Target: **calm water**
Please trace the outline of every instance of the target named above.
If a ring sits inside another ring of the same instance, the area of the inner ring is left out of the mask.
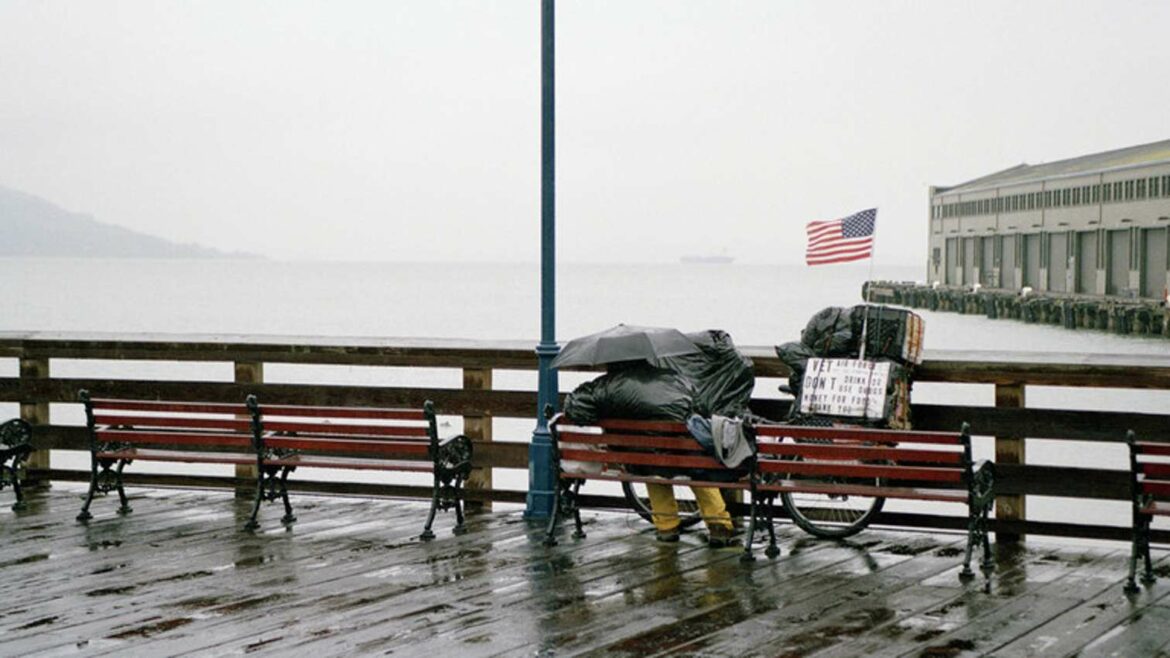
[[[535,345],[539,334],[539,268],[534,264],[405,264],[218,261],[0,259],[0,280],[6,281],[0,330],[219,333],[290,335],[528,339]],[[595,331],[620,323],[674,326],[684,330],[723,328],[741,345],[773,345],[795,339],[810,316],[825,306],[859,304],[861,284],[869,275],[868,266],[788,266],[672,264],[640,265],[562,264],[558,271],[558,340]],[[1168,354],[1170,341],[1116,336],[919,310],[926,319],[926,349],[989,349],[1086,353]],[[350,367],[269,366],[265,376],[271,381],[459,386],[459,372]],[[1096,391],[1036,387],[1028,390],[1029,407],[1160,411],[1170,407],[1170,392]],[[63,376],[151,377],[171,379],[231,379],[231,365],[53,361],[53,374]],[[1084,444],[1059,446],[1037,440],[1029,443],[1030,462],[1125,468],[1125,450]],[[993,387],[918,384],[914,401],[992,405]],[[1125,506],[1097,503],[1080,506],[1075,514],[1126,524]],[[533,389],[536,381],[532,373],[498,373],[497,388]],[[1068,518],[1057,502],[1037,498],[1029,504],[1032,518]],[[520,438],[530,431],[529,422],[497,420],[496,439]],[[920,280],[921,268],[876,267],[874,278]],[[82,422],[76,405],[55,405],[54,422]],[[9,376],[16,375],[16,360],[0,360],[0,368]],[[562,388],[570,390],[583,376],[563,375]],[[770,382],[762,382],[758,395],[775,396]],[[990,440],[977,444],[978,453],[990,454]],[[15,405],[0,405],[6,415],[16,414]],[[459,419],[450,419],[452,432],[458,429]]]

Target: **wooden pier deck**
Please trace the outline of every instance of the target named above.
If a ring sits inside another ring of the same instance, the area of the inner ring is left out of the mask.
[[[1079,548],[1034,542],[998,552],[998,567],[986,594],[981,583],[960,584],[961,536],[870,530],[847,542],[815,541],[789,525],[781,526],[783,556],[743,565],[738,548],[708,550],[699,532],[684,534],[681,544],[659,544],[647,524],[632,515],[586,511],[588,537],[547,548],[517,510],[472,515],[469,535],[452,536],[449,518],[439,518],[437,541],[417,541],[426,506],[412,501],[298,496],[298,524],[286,531],[270,507],[255,535],[240,529],[250,510],[228,492],[132,489],[133,514],[119,518],[110,500],[99,500],[89,525],[75,523],[81,490],[77,485],[56,483],[51,490],[32,492],[28,511],[0,511],[0,645],[1,655],[343,655],[482,656],[492,655],[913,656],[1143,656],[1170,655],[1170,561],[1158,551],[1159,583],[1131,599],[1122,592],[1128,547]]]

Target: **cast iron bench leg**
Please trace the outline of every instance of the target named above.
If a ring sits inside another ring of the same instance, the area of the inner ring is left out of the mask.
[[[1135,594],[1141,590],[1136,583],[1136,567],[1139,556],[1139,550],[1141,530],[1140,525],[1142,522],[1137,513],[1135,511],[1132,528],[1131,555],[1130,557],[1128,577],[1123,590],[1128,594]]]
[[[116,487],[119,496],[120,504],[118,513],[122,515],[130,514],[133,510],[129,503],[128,498],[124,490],[122,474],[124,467],[129,463],[125,460],[120,460],[117,468],[115,477]]]
[[[424,527],[424,530],[420,536],[420,540],[427,541],[434,539],[435,535],[432,529],[433,524],[439,504],[441,483],[437,469],[434,474],[432,500],[427,520]]]
[[[555,537],[555,533],[561,510],[561,494],[562,486],[558,481],[554,491],[554,497],[552,503],[552,508],[545,538],[544,545],[549,547],[557,545],[557,540]]]
[[[80,522],[84,522],[92,519],[92,515],[89,510],[97,490],[98,476],[98,463],[96,457],[91,457],[91,478],[87,494],[80,512],[75,519]]]
[[[252,510],[248,520],[244,526],[244,530],[255,530],[259,528],[258,517],[259,510],[264,497],[265,481],[265,473],[266,467],[262,466],[258,466],[257,471],[256,490]]]
[[[454,497],[453,503],[456,515],[456,524],[451,532],[456,535],[462,535],[467,533],[467,529],[465,525],[465,520],[463,502],[464,486],[464,478],[461,476],[457,476],[454,482],[453,498]]]
[[[280,493],[284,507],[285,513],[281,520],[282,524],[287,525],[293,524],[297,519],[293,512],[287,488],[287,479],[289,475],[295,467],[286,467],[282,467],[279,483],[279,487]]]
[[[578,491],[584,481],[578,480],[573,485],[571,497],[573,511],[576,529],[573,536],[577,539],[582,539],[586,537],[586,533],[584,532],[580,513],[580,507],[577,503],[577,499]]]
[[[767,527],[769,534],[769,545],[765,552],[766,556],[770,558],[774,558],[780,555],[781,551],[778,545],[775,530],[775,508],[774,503],[776,496],[774,495],[769,498],[767,508]]]

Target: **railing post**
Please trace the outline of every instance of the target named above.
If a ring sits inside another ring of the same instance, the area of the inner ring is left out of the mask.
[[[51,467],[51,451],[46,449],[32,451],[27,463],[27,474],[26,481],[28,485],[37,486],[48,486],[49,480],[48,473]],[[27,403],[20,402],[20,418],[35,426],[46,426],[50,424],[50,405],[46,402]],[[19,361],[19,374],[21,379],[47,379],[50,375],[50,363],[48,358],[27,358],[22,357]]]
[[[464,434],[476,444],[492,441],[492,417],[489,411],[484,415],[465,415],[463,419]],[[464,368],[463,373],[463,389],[471,391],[487,391],[492,389],[493,369]],[[474,468],[466,484],[466,490],[491,490],[492,483],[492,468]],[[487,510],[491,510],[491,501],[468,501],[467,506]]]
[[[234,381],[238,384],[263,384],[263,362],[234,362]],[[235,477],[241,481],[246,481],[254,485],[258,477],[256,464],[236,464],[235,469]],[[237,486],[235,493],[237,497],[249,497],[254,495],[254,486]],[[251,416],[243,415],[239,417],[250,420]],[[263,397],[259,401],[263,403]]]
[[[995,437],[995,464],[1026,464],[1026,446],[1024,437],[1009,435]],[[997,520],[1020,521],[1026,520],[1026,500],[1024,495],[998,495],[995,502],[995,516]],[[996,384],[995,393],[996,408],[1025,408],[1025,386],[1021,382],[1011,384]],[[1004,532],[997,532],[996,543],[1012,543],[1022,541],[1025,537],[1024,533]]]

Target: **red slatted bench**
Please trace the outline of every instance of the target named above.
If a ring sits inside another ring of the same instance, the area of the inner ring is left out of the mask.
[[[988,461],[972,462],[969,427],[965,422],[959,432],[949,432],[762,424],[752,426],[758,454],[752,481],[752,522],[747,543],[748,552],[758,523],[763,523],[770,534],[769,555],[778,554],[772,523],[775,497],[781,496],[790,515],[800,526],[814,534],[831,537],[847,536],[867,526],[879,511],[885,498],[964,504],[968,509],[968,538],[961,578],[967,581],[975,575],[969,566],[975,545],[982,548],[981,568],[986,576],[994,568],[986,523],[994,502],[994,465]],[[862,515],[833,524],[832,512],[813,503],[794,503],[796,494],[815,494],[827,507],[856,497],[875,500],[867,509],[852,508]]]
[[[1133,536],[1128,578],[1124,589],[1128,593],[1137,593],[1140,589],[1135,581],[1138,559],[1144,560],[1143,583],[1149,586],[1155,582],[1150,553],[1150,526],[1154,516],[1170,516],[1170,443],[1137,442],[1133,430],[1127,432],[1126,440],[1129,447],[1131,483]]]
[[[603,420],[594,425],[575,425],[562,414],[556,414],[549,423],[558,482],[545,542],[549,547],[556,544],[555,532],[560,518],[572,516],[575,523],[575,539],[585,537],[580,516],[579,490],[586,480],[712,487],[727,489],[748,489],[748,468],[732,471],[715,458],[704,453],[702,446],[692,437],[685,424],[680,422],[629,420]],[[570,471],[568,462],[575,462],[583,469]],[[712,474],[723,476],[712,479]]]
[[[959,432],[940,432],[760,424],[747,428],[756,445],[757,456],[738,469],[729,469],[704,451],[682,422],[607,420],[591,425],[575,425],[560,413],[549,422],[558,482],[545,542],[554,546],[559,519],[571,516],[576,526],[574,538],[585,537],[580,516],[579,491],[586,480],[704,486],[752,492],[752,520],[742,559],[750,562],[755,531],[762,525],[769,531],[768,557],[780,555],[772,522],[776,497],[783,498],[793,519],[805,530],[825,537],[842,537],[857,532],[872,521],[885,498],[892,498],[963,504],[968,507],[968,543],[960,579],[974,578],[969,562],[976,544],[983,549],[982,570],[988,575],[994,566],[987,530],[987,517],[994,503],[994,467],[990,462],[972,463],[968,425]],[[814,494],[829,504],[862,496],[875,501],[861,515],[831,527],[815,515],[822,510],[794,500],[796,494]]]
[[[423,409],[395,409],[274,405],[261,407],[253,395],[240,404],[193,402],[143,401],[91,398],[86,390],[78,395],[85,406],[90,437],[91,483],[78,521],[92,519],[89,509],[95,494],[118,491],[122,515],[131,512],[122,482],[123,469],[136,460],[179,463],[253,465],[258,470],[255,502],[246,529],[258,528],[257,518],[261,502],[282,500],[285,511],[282,523],[295,523],[287,488],[288,477],[298,466],[358,470],[401,471],[433,474],[432,505],[421,538],[434,538],[431,528],[437,510],[454,508],[457,516],[456,534],[463,532],[462,487],[471,469],[471,441],[462,435],[439,441],[433,405],[426,403]]]

